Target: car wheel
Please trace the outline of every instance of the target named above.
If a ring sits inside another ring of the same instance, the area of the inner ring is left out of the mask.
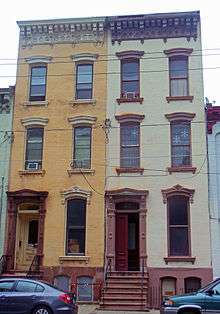
[[[32,314],[52,314],[52,311],[47,307],[43,305],[41,306],[39,306],[33,310]]]

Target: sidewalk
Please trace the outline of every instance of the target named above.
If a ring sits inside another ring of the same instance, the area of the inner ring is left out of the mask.
[[[105,310],[107,311],[99,310],[97,309],[99,308],[98,304],[81,304],[83,305],[79,305],[79,310],[78,314],[116,314],[114,313],[123,314],[159,314],[159,310],[151,310],[148,312],[144,311],[113,311]]]

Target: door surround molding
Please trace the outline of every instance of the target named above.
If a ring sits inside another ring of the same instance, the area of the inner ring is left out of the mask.
[[[27,203],[31,202],[39,205],[39,211],[38,209],[39,217],[38,242],[37,255],[43,257],[43,251],[44,229],[45,218],[46,212],[46,208],[45,201],[48,195],[48,191],[36,191],[28,189],[21,189],[23,190],[11,191],[7,192],[8,201],[7,214],[7,227],[5,247],[5,253],[8,257],[8,261],[7,270],[10,270],[14,268],[15,259],[16,241],[16,232],[18,211],[18,207],[23,203]],[[42,257],[41,260],[41,266],[42,264]]]
[[[106,266],[110,263],[112,270],[115,270],[115,261],[116,257],[115,246],[116,221],[116,215],[117,211],[115,205],[116,203],[121,202],[133,202],[139,204],[139,209],[132,212],[139,213],[139,256],[140,262],[139,260],[140,267],[144,267],[145,270],[147,265],[146,242],[146,219],[147,209],[146,202],[149,191],[147,190],[139,190],[128,188],[122,188],[124,189],[110,190],[106,191],[105,197],[106,203],[106,256]],[[124,212],[126,213],[126,209]]]

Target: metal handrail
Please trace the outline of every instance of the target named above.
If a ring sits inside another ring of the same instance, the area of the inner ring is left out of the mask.
[[[112,267],[111,262],[112,264],[112,262],[111,258],[107,258],[107,260],[104,276],[104,287],[106,290],[107,286],[107,280],[109,275],[111,275]]]
[[[8,255],[2,255],[0,259],[0,275],[6,272],[7,270]]]
[[[28,271],[26,275],[26,277],[30,277],[32,276],[40,273],[40,269],[41,255],[35,255],[32,261]]]

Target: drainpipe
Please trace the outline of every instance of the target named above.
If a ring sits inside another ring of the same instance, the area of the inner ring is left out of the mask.
[[[1,227],[2,209],[3,203],[3,199],[4,185],[4,176],[2,176],[1,179],[1,185],[0,200],[0,229]]]

